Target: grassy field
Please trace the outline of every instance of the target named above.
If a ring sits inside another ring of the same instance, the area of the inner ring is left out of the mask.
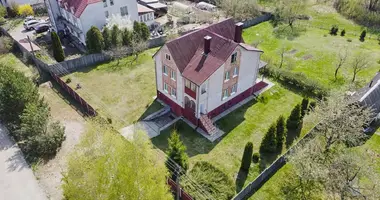
[[[298,21],[294,32],[292,33],[290,28],[285,26],[274,28],[270,22],[263,23],[244,30],[243,35],[246,43],[251,44],[260,41],[258,48],[264,50],[263,59],[277,66],[280,64],[280,49],[284,48],[286,50],[283,67],[295,71],[304,73],[309,77],[318,81],[329,88],[341,88],[350,84],[353,76],[351,66],[352,58],[359,52],[366,54],[366,58],[370,58],[370,63],[367,68],[358,74],[355,85],[358,87],[362,86],[370,80],[380,68],[378,61],[380,60],[380,46],[376,39],[371,39],[367,38],[364,42],[359,42],[359,36],[363,27],[357,25],[341,16],[332,9],[328,7],[320,6],[315,6],[310,9],[311,20],[305,21]],[[346,64],[341,71],[339,79],[335,82],[334,77],[335,64],[337,61],[339,52],[345,51],[346,49],[349,55]],[[340,29],[346,29],[346,37],[328,35],[329,31],[323,28],[329,29],[333,25],[338,25]],[[353,42],[347,42],[349,38]]]
[[[281,190],[281,186],[285,183],[283,181],[287,179],[285,178],[291,174],[293,170],[291,165],[287,164],[274,175],[260,190],[253,195],[250,199],[255,200],[269,199],[278,200],[285,200],[285,198]],[[380,175],[380,159],[378,159],[380,155],[380,148],[379,150],[380,142],[380,136],[375,134],[363,145],[359,147],[356,147],[358,151],[368,150],[373,153],[375,163],[377,167],[377,169]]]
[[[157,137],[152,139],[152,142],[162,150],[166,150],[167,146],[167,140],[172,129],[176,128],[178,131],[182,140],[187,147],[187,152],[190,158],[190,167],[198,161],[207,161],[223,171],[234,181],[239,171],[242,156],[245,144],[249,141],[253,142],[254,152],[258,152],[260,143],[270,124],[277,120],[280,114],[287,116],[295,105],[301,101],[301,97],[279,86],[275,86],[263,94],[268,97],[268,102],[261,102],[253,101],[238,109],[218,121],[217,124],[219,128],[226,132],[224,137],[213,143],[210,142],[194,131],[184,123],[180,123],[167,130]],[[237,191],[245,184],[255,179],[260,172],[278,156],[276,155],[271,155],[265,158],[262,163],[252,165],[249,173],[247,177],[243,177],[244,180],[239,180],[239,185],[236,186]]]
[[[136,62],[132,63],[133,57],[128,57],[120,60],[119,64],[115,61],[84,69],[64,77],[63,80],[69,78],[73,81],[69,84],[74,88],[79,83],[82,88],[77,91],[80,95],[101,113],[113,120],[114,125],[118,128],[124,127],[153,112],[161,108],[160,104],[153,100],[156,95],[155,82],[155,73],[153,61],[151,57],[157,49],[150,49],[141,54]]]

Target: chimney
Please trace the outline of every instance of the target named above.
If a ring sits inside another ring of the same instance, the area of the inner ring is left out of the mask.
[[[241,22],[237,23],[235,25],[235,32],[234,41],[237,43],[241,43],[242,41],[242,35],[243,23]]]
[[[207,35],[207,36],[204,37],[204,54],[205,54],[207,55],[210,51],[211,41],[212,37]]]

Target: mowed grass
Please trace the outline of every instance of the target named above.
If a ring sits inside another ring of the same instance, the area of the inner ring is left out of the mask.
[[[377,40],[367,38],[364,42],[359,42],[359,37],[362,27],[357,25],[341,16],[334,11],[323,13],[312,10],[310,21],[298,21],[297,23],[299,36],[293,37],[289,37],[290,28],[285,26],[274,28],[270,22],[266,22],[249,28],[244,30],[243,35],[246,43],[251,44],[258,41],[262,42],[257,46],[264,51],[262,59],[267,61],[276,66],[280,65],[280,49],[285,48],[286,52],[284,58],[284,63],[283,67],[296,72],[303,72],[310,78],[318,81],[327,87],[340,89],[344,86],[350,85],[353,74],[352,65],[352,59],[356,54],[360,52],[366,55],[366,59],[370,61],[368,68],[358,74],[355,84],[356,87],[360,87],[371,80],[379,70],[380,66],[378,62],[380,59],[380,46]],[[338,53],[347,50],[349,56],[346,63],[340,73],[337,81],[334,80],[335,65],[338,60]],[[328,29],[334,24],[339,25],[340,29],[346,28],[346,37],[329,35],[329,30],[320,29],[324,27]],[[347,42],[349,38],[353,42]],[[312,26],[305,26],[307,24]],[[306,31],[299,31],[300,29]]]
[[[286,199],[281,190],[281,186],[283,186],[288,176],[292,176],[293,170],[292,165],[287,164],[277,172],[269,181],[265,183],[263,187],[260,189],[249,199],[254,200],[270,199],[277,200],[284,200]],[[358,151],[363,151],[363,153],[370,153],[375,163],[375,167],[380,175],[380,147],[379,149],[380,143],[380,135],[374,134],[365,144],[361,146],[354,149]]]
[[[128,125],[161,108],[160,104],[153,101],[156,95],[155,76],[155,71],[152,56],[158,49],[150,49],[140,54],[136,62],[131,62],[135,59],[132,56],[124,58],[119,61],[114,61],[92,67],[89,67],[64,77],[63,80],[71,79],[73,81],[70,84],[74,89],[78,83],[83,88],[75,90],[98,111],[105,116],[112,119],[114,126],[120,128]]]
[[[187,147],[187,152],[190,158],[190,168],[198,161],[207,161],[225,173],[230,178],[235,181],[240,167],[244,147],[247,142],[253,142],[254,152],[258,152],[261,141],[270,124],[276,121],[278,117],[282,114],[287,117],[294,106],[301,101],[302,97],[285,89],[277,85],[262,94],[268,97],[268,102],[262,102],[252,101],[231,113],[218,121],[216,125],[226,133],[224,137],[212,143],[193,130],[185,124],[181,122],[166,130],[157,137],[152,139],[153,144],[165,151],[167,148],[167,140],[172,130],[177,129],[182,141]],[[275,156],[267,159],[265,163],[252,164],[250,171],[244,182],[243,180],[244,185],[254,180],[263,168],[271,163],[277,157]]]
[[[24,75],[30,78],[36,73],[34,68],[26,66],[23,62],[22,62],[12,53],[8,53],[4,54],[1,54],[0,57],[0,63],[4,65],[11,66],[16,70],[26,74]]]

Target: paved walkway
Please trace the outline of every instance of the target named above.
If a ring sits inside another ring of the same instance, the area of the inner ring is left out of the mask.
[[[23,155],[17,145],[8,137],[6,128],[4,126],[0,125],[0,189],[0,199],[7,200],[47,200],[47,198],[42,190],[39,186],[37,181],[31,169],[24,159]]]

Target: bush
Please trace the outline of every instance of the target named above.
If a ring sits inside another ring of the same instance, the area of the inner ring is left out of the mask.
[[[64,61],[65,57],[61,42],[59,37],[56,32],[51,32],[52,46],[53,52],[53,56],[57,62],[61,62]]]
[[[7,11],[6,7],[0,5],[0,18],[4,18],[7,14]]]
[[[308,110],[309,104],[309,99],[305,98],[303,98],[301,105],[302,105],[301,110],[301,118],[302,116],[303,118]]]
[[[13,17],[17,17],[18,13],[18,11],[19,5],[16,3],[12,1],[10,7],[7,7],[7,13],[8,17],[15,18]]]
[[[189,169],[188,168],[188,156],[186,153],[186,147],[182,142],[180,139],[179,135],[176,130],[172,132],[168,140],[168,147],[167,152],[166,152],[169,158],[176,162],[179,166],[185,170]]]
[[[341,34],[340,34],[342,37],[345,36],[346,32],[344,28],[341,32]]]
[[[13,45],[13,42],[11,38],[5,36],[1,36],[0,39],[0,53],[3,54],[8,52],[12,49]]]
[[[258,163],[260,159],[260,154],[257,152],[253,154],[252,159],[253,163]]]
[[[66,83],[68,84],[72,82],[71,78],[67,78],[65,82]]]
[[[277,144],[277,148],[281,151],[285,138],[286,134],[286,129],[285,118],[281,115],[278,119],[276,123],[276,132]]]
[[[117,47],[121,45],[122,41],[121,40],[121,32],[117,25],[115,25],[112,27],[111,34],[111,42],[113,47]]]
[[[330,30],[330,35],[332,35],[336,36],[339,30],[338,26],[335,25],[334,24]]]
[[[24,4],[19,6],[17,11],[18,15],[25,17],[28,16],[34,16],[34,11],[31,5],[29,4]]]
[[[241,163],[241,167],[240,168],[245,171],[248,172],[250,167],[251,161],[253,150],[253,146],[252,142],[248,142],[245,146],[245,147]]]
[[[366,41],[365,40],[366,34],[366,30],[363,30],[360,36],[359,40],[362,42]]]
[[[130,46],[132,43],[132,32],[130,31],[126,28],[125,28],[122,33],[122,44],[126,46]]]
[[[108,27],[104,27],[103,31],[102,29],[102,34],[104,41],[104,48],[105,50],[109,50],[112,46],[111,37],[111,33]]]
[[[347,39],[347,42],[352,42],[352,39]]]
[[[301,105],[299,104],[297,104],[293,109],[287,121],[287,129],[290,130],[294,130],[298,128],[300,124],[302,119],[301,114]]]
[[[307,96],[313,97],[320,98],[320,99],[328,94],[328,90],[323,86],[316,81],[307,78],[305,74],[301,72],[292,72],[288,70],[274,67],[273,66],[269,66],[262,69],[261,73],[268,77],[270,77],[275,79],[280,82],[284,85],[294,88],[297,90],[301,90]]]
[[[266,95],[262,94],[257,98],[258,102],[265,104],[269,101],[269,99]]]
[[[194,167],[192,169],[189,173],[193,180],[203,187],[204,190],[209,192],[213,197],[217,197],[218,200],[228,200],[232,199],[235,194],[235,185],[228,175],[208,162],[200,161],[195,163]],[[199,195],[199,191],[193,187],[193,182],[188,181],[187,179],[182,179],[181,184],[184,188],[184,190],[188,192],[195,199],[204,199],[204,195]]]
[[[276,128],[276,124],[272,124],[268,130],[261,143],[260,148],[260,152],[271,153],[272,153],[276,152],[277,148]]]
[[[93,26],[92,26],[88,32],[86,34],[86,46],[90,54],[91,53],[100,53],[104,48],[104,39],[101,32],[100,31],[97,27]]]

